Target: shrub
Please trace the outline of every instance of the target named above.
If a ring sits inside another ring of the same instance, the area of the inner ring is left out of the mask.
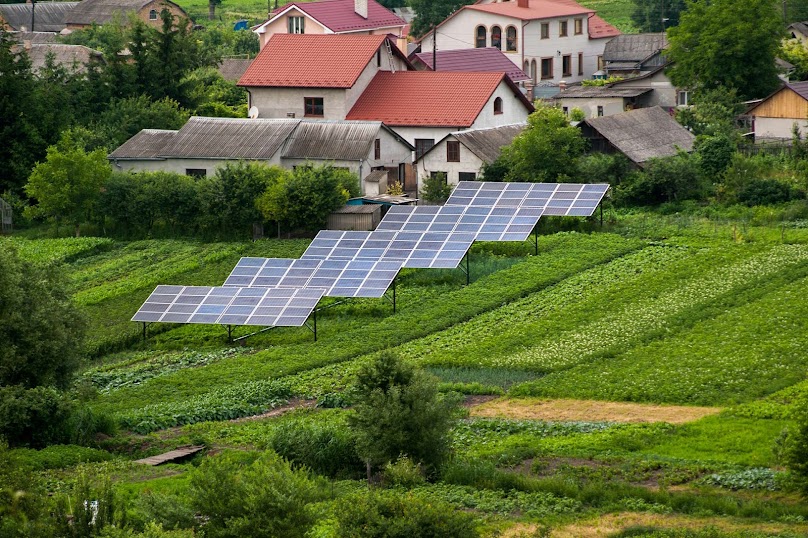
[[[701,199],[707,194],[707,188],[703,182],[698,157],[682,152],[671,157],[652,159],[647,162],[644,170],[630,175],[624,186],[618,190],[619,198],[625,202],[646,205],[656,205],[661,203],[694,199]]]
[[[72,405],[60,392],[52,388],[40,387],[29,389],[18,386],[0,387],[0,436],[4,437],[12,446],[26,446],[40,448],[50,444],[68,442],[69,432],[66,423],[72,413]]]
[[[440,172],[426,178],[421,196],[425,201],[434,202],[443,202],[447,200],[452,191],[452,187],[447,184],[446,173]]]
[[[385,467],[383,473],[383,481],[385,485],[392,486],[398,486],[409,489],[421,485],[425,483],[425,478],[423,470],[420,464],[414,463],[410,458],[403,456],[393,463],[388,463]]]
[[[748,206],[764,205],[768,205],[786,202],[801,197],[799,192],[794,189],[790,186],[780,181],[768,179],[751,179],[738,193],[738,200]]]
[[[155,523],[168,530],[181,529],[192,529],[196,523],[195,513],[188,500],[179,496],[155,492],[149,492],[139,497],[135,504],[137,511],[144,517],[145,521]]]
[[[363,467],[362,462],[356,453],[354,437],[340,424],[304,424],[287,422],[279,426],[275,431],[270,443],[272,449],[290,462],[308,467],[313,471],[331,477],[354,477],[360,474]]]

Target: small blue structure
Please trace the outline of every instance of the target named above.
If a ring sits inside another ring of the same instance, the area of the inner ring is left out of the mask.
[[[235,31],[243,30],[247,30],[248,28],[248,20],[240,20],[235,23],[234,28]]]

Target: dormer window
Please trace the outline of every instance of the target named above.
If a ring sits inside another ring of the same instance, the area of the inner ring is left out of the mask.
[[[154,9],[153,9],[149,11],[149,20],[157,20],[158,16],[157,15],[157,11]]]
[[[289,16],[288,19],[288,34],[304,34],[304,26],[305,18],[301,16]]]

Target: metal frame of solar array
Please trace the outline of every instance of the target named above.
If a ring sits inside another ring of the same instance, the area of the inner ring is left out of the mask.
[[[498,183],[473,181],[475,182],[460,182],[449,197],[444,206],[475,207],[512,207],[516,200],[521,200],[518,207],[529,208],[543,208],[542,216],[591,216],[599,205],[609,188],[608,184],[539,183]]]

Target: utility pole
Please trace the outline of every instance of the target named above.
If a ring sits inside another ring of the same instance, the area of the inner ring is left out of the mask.
[[[31,0],[32,7],[31,18],[31,31],[32,33],[36,30],[34,30],[35,18],[35,0]]]
[[[433,24],[432,32],[433,36],[433,67],[433,71],[437,71],[436,49],[436,25]]]

